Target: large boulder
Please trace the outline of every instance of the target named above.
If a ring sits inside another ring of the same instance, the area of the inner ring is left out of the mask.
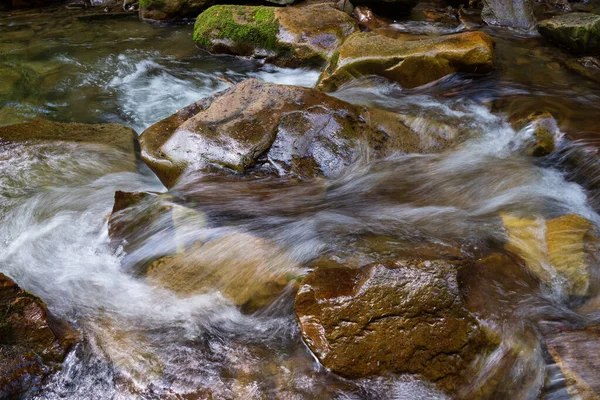
[[[483,0],[483,8],[481,13],[481,17],[488,25],[497,25],[526,30],[535,29],[536,21],[531,0]]]
[[[133,129],[118,124],[96,124],[60,123],[38,118],[24,123],[0,127],[0,143],[4,142],[15,143],[50,142],[48,141],[78,143],[115,149],[126,155],[126,160],[131,164],[131,168],[135,169],[139,154],[139,145],[137,135]]]
[[[538,29],[541,35],[558,44],[567,48],[576,53],[583,53],[600,54],[600,15],[578,12],[575,12],[557,16],[550,19],[542,21],[538,24]]]
[[[200,241],[181,252],[174,255],[163,257],[150,265],[147,272],[147,279],[152,285],[167,288],[183,298],[216,290],[245,312],[252,312],[268,305],[278,297],[284,289],[301,271],[299,266],[274,244],[264,239],[243,233],[233,233],[207,241]]]
[[[379,75],[399,83],[402,87],[413,88],[439,79],[447,75],[459,72],[482,73],[491,71],[494,66],[494,45],[492,39],[484,32],[469,32],[412,41],[391,38],[370,32],[371,33],[355,33],[348,38],[334,55],[319,79],[318,88],[328,92],[337,90],[341,85],[358,77],[368,75]]]
[[[526,263],[528,267],[543,283],[560,291],[567,295],[582,296],[588,295],[591,288],[594,284],[595,254],[598,244],[595,226],[588,220],[578,215],[569,214],[549,220],[517,217],[513,215],[505,214],[502,218],[508,237],[505,249],[521,257]]]
[[[454,142],[434,133],[418,134],[408,129],[404,124],[405,117],[399,114],[352,105],[313,89],[265,83],[255,79],[249,79],[227,90],[193,104],[150,127],[140,137],[143,159],[167,187],[172,187],[186,170],[200,170],[213,166],[224,167],[239,172],[244,172],[253,167],[262,167],[303,178],[318,176],[332,177],[337,175],[348,165],[362,156],[377,157],[385,156],[397,151],[416,153],[440,151]]]
[[[50,315],[44,303],[38,298],[22,290],[11,279],[0,273],[0,398],[17,398],[19,394],[38,386],[44,377],[57,370],[70,348],[77,339],[77,334],[64,323],[57,320]]]
[[[357,24],[348,14],[339,10],[332,4],[325,3],[300,7],[279,7],[220,5],[211,7],[198,16],[194,29],[194,40],[199,47],[215,54],[227,54],[252,57],[282,66],[294,67],[324,64],[335,51],[345,37],[357,30]]]
[[[175,20],[189,18],[194,18],[204,10],[211,6],[215,3],[215,0],[139,0],[139,8],[140,18],[148,20],[162,20],[166,21],[171,20]]]
[[[445,261],[396,261],[364,266],[358,269],[342,268],[319,268],[308,274],[301,284],[295,300],[295,310],[305,342],[324,366],[345,377],[353,378],[390,373],[403,373],[418,374],[435,383],[444,390],[455,391],[462,383],[473,360],[492,344],[476,319],[464,306],[457,282],[456,265]]]

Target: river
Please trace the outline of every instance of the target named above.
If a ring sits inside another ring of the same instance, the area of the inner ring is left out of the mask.
[[[416,116],[414,123],[469,139],[448,153],[429,155],[404,154],[378,161],[363,159],[329,184],[326,196],[312,196],[311,183],[281,190],[258,178],[242,183],[208,178],[172,189],[179,195],[197,195],[199,206],[210,218],[200,222],[195,215],[181,217],[180,227],[190,240],[226,231],[240,231],[271,239],[300,266],[333,255],[327,262],[365,264],[378,258],[378,243],[367,246],[359,238],[375,238],[402,253],[418,242],[459,248],[473,257],[497,246],[504,234],[496,216],[506,211],[549,217],[574,212],[599,225],[597,187],[600,164],[587,163],[585,177],[576,177],[566,161],[571,153],[596,151],[600,129],[600,86],[566,69],[563,62],[571,56],[536,36],[486,27],[497,43],[498,70],[485,76],[456,75],[410,91],[376,79],[363,79],[346,86],[333,95],[352,103],[374,106]],[[275,304],[255,314],[244,314],[216,291],[185,299],[150,285],[131,271],[135,262],[110,246],[107,224],[116,190],[167,192],[148,168],[123,173],[121,154],[84,145],[55,145],[51,143],[0,146],[0,271],[43,299],[54,314],[71,322],[86,339],[68,356],[63,369],[28,397],[39,399],[192,399],[211,398],[360,399],[424,399],[444,396],[429,384],[409,377],[386,377],[347,381],[321,368],[301,340],[292,308],[293,293],[284,294]],[[190,25],[167,26],[144,23],[132,16],[92,17],[58,8],[48,13],[20,12],[8,17],[0,14],[0,78],[9,83],[10,90],[0,89],[0,126],[40,116],[58,121],[91,123],[112,122],[133,127],[138,133],[184,106],[250,77],[282,84],[313,86],[319,71],[283,69],[236,58],[204,55],[193,45]],[[535,398],[541,389],[545,398],[560,399],[566,396],[562,376],[534,345],[524,365],[515,365],[512,374],[528,384],[510,389],[516,398]],[[521,151],[532,131],[515,131],[508,122],[513,115],[548,110],[559,120],[561,133],[556,154],[536,160]],[[544,291],[528,293],[519,313],[521,324],[592,319],[568,308],[558,282]],[[138,256],[143,257],[160,247],[165,227],[156,226],[139,245]],[[400,22],[395,28],[406,31],[423,27]],[[509,338],[515,327],[502,329]]]

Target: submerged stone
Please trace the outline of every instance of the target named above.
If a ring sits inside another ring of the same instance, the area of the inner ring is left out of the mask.
[[[147,279],[151,284],[169,289],[183,297],[217,291],[247,312],[252,312],[268,305],[278,297],[291,280],[300,274],[300,267],[272,243],[264,239],[241,233],[234,233],[208,241],[200,241],[178,254],[161,258],[149,266],[147,273]]]
[[[0,127],[0,142],[9,142],[14,143],[50,141],[89,144],[116,149],[128,155],[134,170],[139,154],[139,145],[137,135],[133,129],[117,124],[95,124],[65,123],[55,122],[39,118],[24,123]]]
[[[548,39],[577,53],[581,53],[600,54],[600,15],[578,12],[575,12],[557,16],[539,23],[538,28],[540,34]]]
[[[143,159],[167,187],[172,187],[185,171],[198,171],[212,166],[225,167],[238,172],[244,172],[251,168],[265,167],[280,174],[286,174],[305,179],[317,176],[333,177],[339,175],[344,168],[361,157],[381,157],[396,152],[420,153],[441,151],[456,142],[445,137],[436,137],[437,133],[429,132],[418,134],[406,128],[403,115],[352,105],[313,89],[265,83],[252,78],[227,90],[193,104],[147,129],[140,137]]]
[[[78,335],[66,324],[53,317],[49,314],[45,304],[38,298],[20,289],[16,283],[4,275],[0,273],[0,398],[18,398],[19,394],[39,386],[43,378],[58,369],[68,351],[77,340]]]
[[[211,7],[198,16],[194,29],[194,40],[199,47],[214,54],[227,54],[252,57],[282,66],[293,67],[324,64],[334,52],[346,36],[357,30],[357,24],[348,14],[339,10],[332,4],[325,3],[300,7],[276,7],[254,6],[220,5]]]
[[[402,87],[409,88],[420,86],[457,72],[483,73],[491,71],[494,67],[494,45],[492,39],[484,32],[467,32],[457,34],[412,41],[391,38],[373,33],[355,33],[348,38],[334,55],[319,79],[318,88],[328,92],[337,90],[340,86],[361,76],[378,75],[399,83]]]
[[[568,295],[584,296],[588,294],[593,282],[594,261],[593,256],[594,252],[597,247],[597,238],[594,225],[583,217],[573,214],[569,214],[550,220],[522,218],[510,215],[503,215],[502,219],[508,234],[508,240],[505,246],[507,250],[519,256],[524,260],[531,271],[545,284],[559,289]]]
[[[490,341],[473,315],[465,308],[456,277],[456,264],[439,261],[399,261],[368,265],[358,269],[342,268],[319,268],[308,274],[301,284],[295,300],[295,310],[305,342],[324,366],[345,377],[353,378],[392,373],[418,374],[445,390],[455,391],[464,380],[473,360],[490,347]]]
[[[580,58],[573,58],[566,61],[565,64],[569,69],[583,76],[588,79],[595,81],[596,83],[600,83],[600,59],[593,57],[584,57]]]

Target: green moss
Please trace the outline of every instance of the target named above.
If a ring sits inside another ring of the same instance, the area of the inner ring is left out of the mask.
[[[218,5],[211,7],[198,16],[194,29],[194,41],[203,48],[211,49],[213,39],[228,39],[236,43],[249,43],[256,47],[275,51],[283,49],[277,38],[279,31],[279,24],[275,16],[274,7],[255,6]]]

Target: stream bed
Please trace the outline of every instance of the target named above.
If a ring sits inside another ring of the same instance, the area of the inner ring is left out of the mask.
[[[425,244],[458,249],[474,258],[499,248],[505,234],[497,215],[514,212],[548,218],[575,213],[598,225],[600,163],[595,163],[600,125],[600,85],[568,69],[565,63],[574,57],[534,35],[486,27],[496,43],[497,71],[484,75],[454,75],[410,91],[378,78],[359,79],[332,94],[342,100],[415,116],[414,124],[431,129],[447,126],[448,134],[469,137],[463,144],[440,154],[398,154],[383,160],[362,159],[329,184],[325,196],[313,196],[318,181],[285,190],[256,178],[244,184],[210,178],[171,189],[178,196],[194,196],[210,221],[199,221],[197,215],[182,215],[178,229],[187,242],[228,232],[242,232],[222,253],[248,247],[246,234],[269,239],[300,267],[294,272],[303,277],[315,262],[362,265],[379,260],[386,251],[409,256],[412,246]],[[131,271],[136,262],[161,247],[167,226],[153,226],[138,245],[136,260],[111,247],[107,228],[116,190],[168,192],[146,166],[127,173],[122,155],[88,145],[31,144],[0,145],[0,271],[43,299],[54,314],[74,324],[84,339],[68,356],[62,369],[26,398],[38,399],[383,399],[416,399],[445,398],[433,385],[407,375],[348,380],[322,368],[303,342],[293,313],[293,291],[284,292],[274,304],[255,313],[243,313],[217,290],[185,298],[151,285]],[[102,17],[57,7],[46,12],[22,11],[0,17],[0,126],[42,117],[62,122],[117,123],[132,127],[138,133],[189,104],[251,77],[275,83],[311,87],[317,82],[319,70],[279,68],[233,57],[204,55],[193,45],[191,25],[155,25],[139,21],[135,16]],[[544,324],[590,324],[600,315],[579,311],[566,301],[558,281],[539,290],[517,290],[519,303],[503,327],[486,322],[503,333],[503,344]],[[508,369],[512,384],[506,386],[503,398],[568,398],[564,378],[537,340],[523,342],[525,356]],[[512,129],[511,117],[547,110],[557,119],[561,133],[553,156],[532,158],[522,151],[532,132]],[[484,360],[481,376],[473,377],[474,390],[486,384],[486,372],[495,369],[499,352]],[[504,302],[512,297],[499,285],[489,285],[489,302]],[[569,163],[573,154],[592,155],[575,169]],[[395,28],[409,33],[413,25],[400,21]],[[232,285],[239,285],[244,277],[231,274]]]

